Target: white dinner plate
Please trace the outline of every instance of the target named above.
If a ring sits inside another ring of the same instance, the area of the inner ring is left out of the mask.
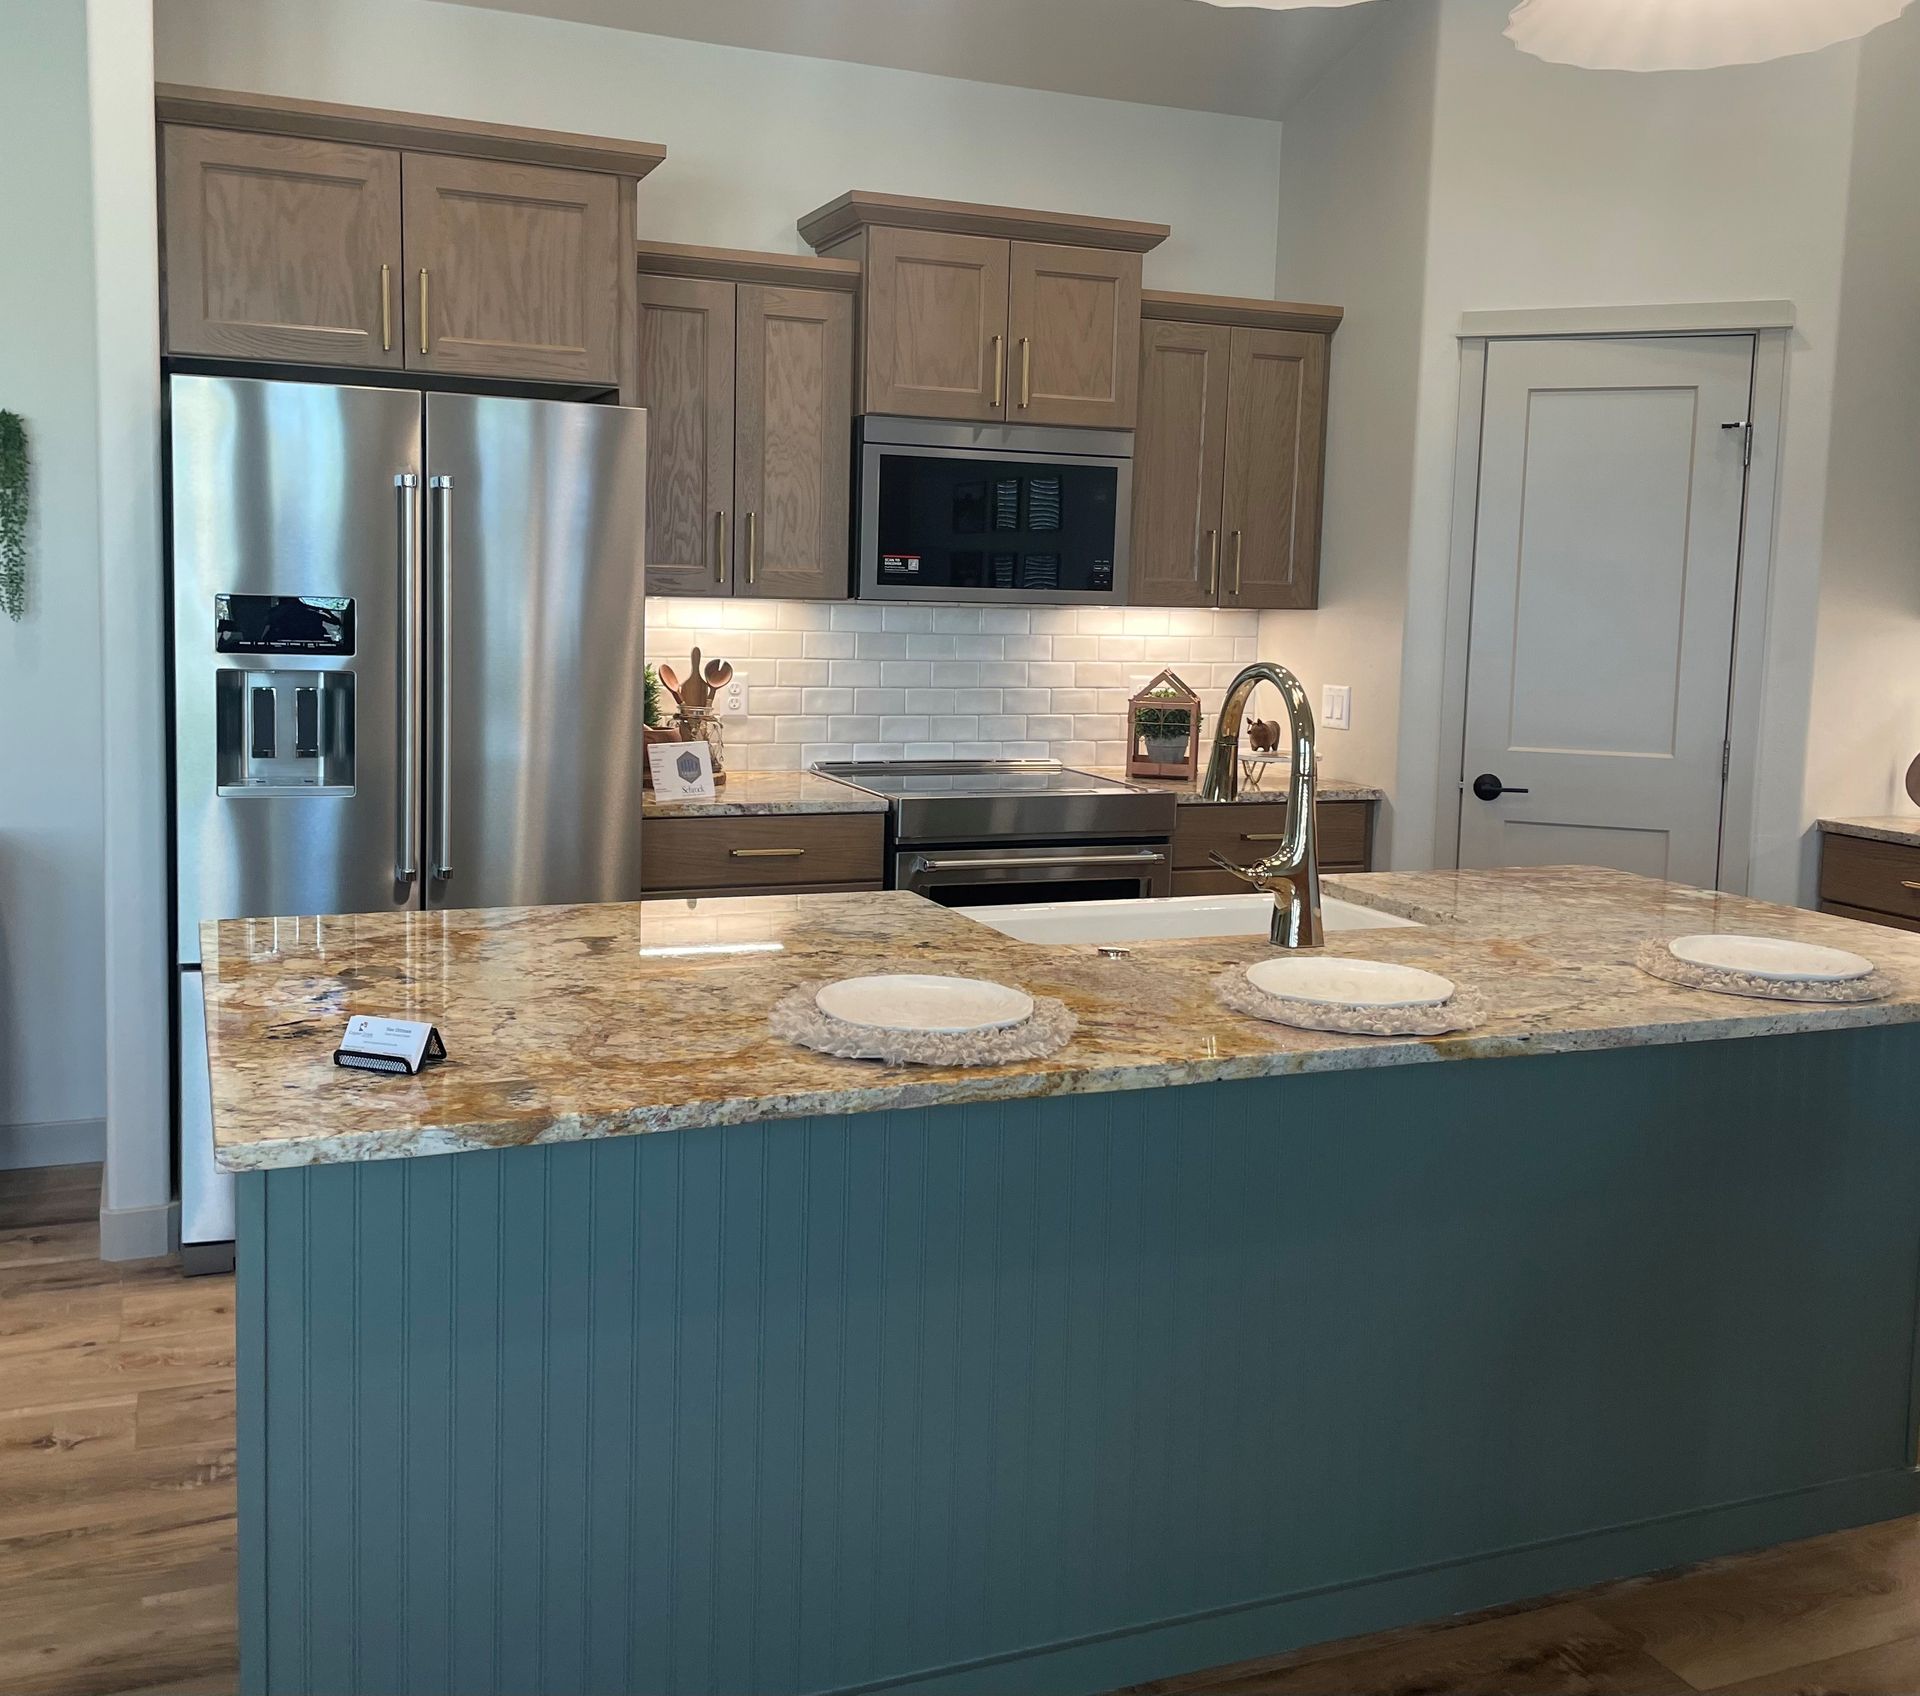
[[[1696,934],[1673,939],[1668,946],[1673,956],[1686,963],[1779,982],[1836,983],[1863,979],[1875,969],[1871,960],[1849,951],[1762,936],[1731,934]]]
[[[1034,1002],[1026,992],[991,981],[949,976],[906,974],[886,974],[844,979],[823,986],[816,994],[816,1005],[827,1015],[857,1025],[888,1030],[956,1034],[992,1031],[1019,1024],[1033,1016]]]
[[[1256,988],[1279,997],[1329,1006],[1386,1009],[1433,1007],[1443,1004],[1456,992],[1454,982],[1430,971],[1386,962],[1319,955],[1301,955],[1263,960],[1247,968],[1247,978]]]

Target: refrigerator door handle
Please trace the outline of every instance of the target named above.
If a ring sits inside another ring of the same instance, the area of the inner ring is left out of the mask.
[[[400,623],[398,793],[398,841],[395,873],[398,883],[411,883],[418,875],[417,811],[419,798],[418,755],[420,740],[418,717],[419,685],[418,677],[420,584],[419,476],[404,472],[393,478],[398,497]]]
[[[436,618],[435,802],[430,867],[435,879],[446,880],[453,875],[450,854],[450,821],[452,794],[450,716],[451,703],[453,538],[451,509],[453,478],[448,475],[434,475],[429,481],[436,569]]]

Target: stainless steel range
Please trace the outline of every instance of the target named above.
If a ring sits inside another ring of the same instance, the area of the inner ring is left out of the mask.
[[[1147,790],[1047,761],[893,761],[820,763],[814,770],[889,800],[889,887],[912,890],[949,906],[1169,895],[1172,887],[1170,847],[1177,809],[1173,794]]]

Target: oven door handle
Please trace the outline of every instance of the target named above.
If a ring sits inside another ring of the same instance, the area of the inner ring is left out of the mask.
[[[1014,869],[1061,866],[1082,866],[1099,867],[1165,863],[1167,855],[1152,850],[1117,854],[1069,854],[959,859],[931,859],[922,856],[915,861],[914,872],[937,872],[991,869]]]

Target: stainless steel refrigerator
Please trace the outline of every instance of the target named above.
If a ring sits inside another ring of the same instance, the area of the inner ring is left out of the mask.
[[[169,383],[178,1001],[176,1069],[183,1242],[190,1268],[219,1261],[233,1236],[231,1184],[212,1164],[198,939],[201,920],[631,899],[640,896],[643,693],[644,413],[610,405],[178,374]]]

